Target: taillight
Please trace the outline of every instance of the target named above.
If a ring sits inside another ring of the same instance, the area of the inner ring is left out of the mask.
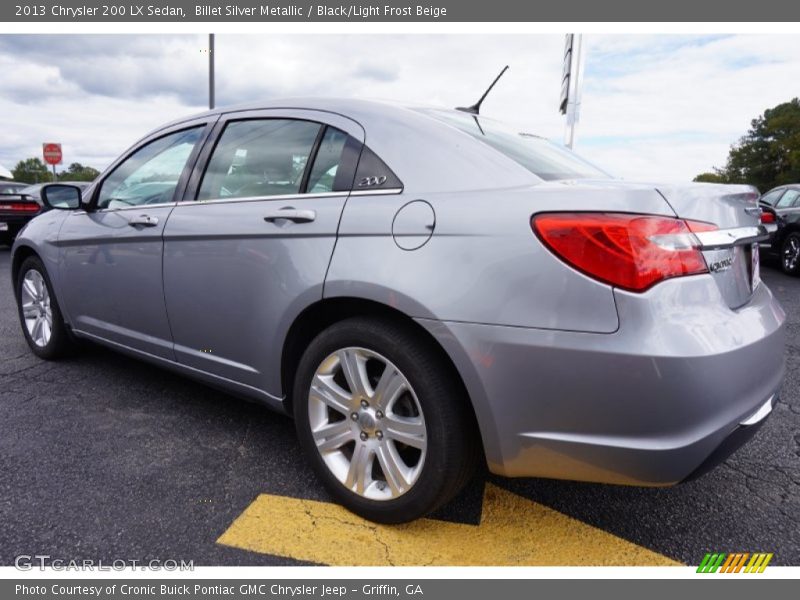
[[[38,204],[34,203],[21,203],[13,202],[11,203],[4,203],[0,204],[0,210],[6,211],[17,212],[38,212],[40,208]]]
[[[626,290],[641,292],[664,279],[709,272],[699,246],[699,242],[693,232],[713,230],[716,226],[706,223],[666,217],[617,213],[544,213],[533,216],[531,223],[533,230],[548,248],[567,263],[591,277]]]
[[[766,211],[762,211],[760,218],[760,222],[763,224],[774,224],[776,221],[775,214],[771,212]]]

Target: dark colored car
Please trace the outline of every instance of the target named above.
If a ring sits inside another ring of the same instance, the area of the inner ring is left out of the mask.
[[[40,190],[44,184],[36,184],[32,185],[16,182],[0,182],[0,245],[11,245],[19,231],[35,216],[43,210],[43,204],[40,197]],[[63,182],[85,189],[90,182]]]
[[[9,181],[0,181],[0,195],[17,194],[24,188],[29,185],[21,182]]]
[[[762,208],[762,223],[772,232],[769,241],[762,244],[763,250],[778,257],[783,271],[794,276],[800,275],[800,184],[791,184],[772,189],[763,195],[759,201]]]

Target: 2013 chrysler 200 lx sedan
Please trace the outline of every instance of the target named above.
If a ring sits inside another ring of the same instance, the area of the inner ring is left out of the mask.
[[[571,153],[534,135],[516,133],[489,119],[461,112],[362,101],[316,99],[274,102],[209,112],[164,126],[133,146],[84,192],[64,185],[47,186],[43,195],[50,210],[32,220],[13,247],[13,276],[24,335],[34,353],[49,360],[63,353],[74,338],[86,338],[170,368],[228,391],[294,414],[299,440],[324,485],[347,508],[377,522],[401,522],[422,516],[454,497],[484,458],[493,473],[641,485],[670,485],[695,476],[726,456],[755,431],[772,410],[784,373],[784,312],[759,277],[757,246],[762,236],[756,190],[746,186],[637,184],[615,180]]]

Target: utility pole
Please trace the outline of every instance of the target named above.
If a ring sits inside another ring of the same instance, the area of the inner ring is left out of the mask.
[[[215,34],[209,34],[209,46],[208,50],[209,58],[209,109],[212,110],[215,108],[215,63],[214,52]]]
[[[576,135],[576,129],[579,117],[581,102],[584,65],[584,57],[581,34],[567,34],[564,55],[563,73],[560,103],[560,112],[566,116],[565,145],[571,149],[575,146]]]

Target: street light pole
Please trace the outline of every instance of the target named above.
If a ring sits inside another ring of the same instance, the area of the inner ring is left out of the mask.
[[[208,51],[209,57],[209,109],[212,110],[215,108],[215,67],[214,50],[215,34],[209,34],[209,47]]]

